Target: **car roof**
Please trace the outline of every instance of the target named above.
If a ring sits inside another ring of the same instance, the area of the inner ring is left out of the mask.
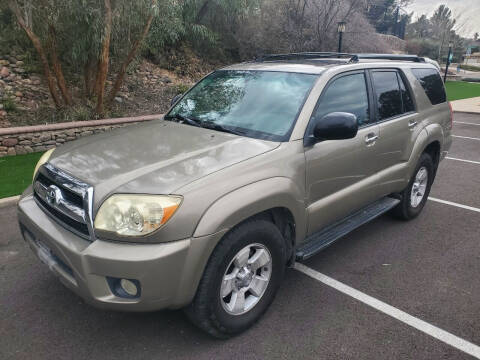
[[[338,54],[342,56],[336,57],[330,53],[324,57],[319,53],[299,53],[295,54],[270,55],[253,61],[236,64],[225,67],[222,70],[255,71],[272,71],[311,74],[315,74],[319,75],[328,69],[341,67],[350,68],[368,68],[392,66],[393,67],[428,68],[436,68],[423,58],[410,55],[382,54]],[[314,54],[320,54],[317,58]],[[346,59],[345,55],[348,55]]]
[[[315,74],[320,74],[326,70],[327,66],[326,64],[321,64],[312,62],[310,63],[295,61],[268,61],[264,62],[247,62],[231,65],[224,68],[221,70],[234,70],[267,71],[290,72],[294,73]]]

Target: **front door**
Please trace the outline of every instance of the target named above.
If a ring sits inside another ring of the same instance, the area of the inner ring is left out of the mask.
[[[307,207],[308,219],[308,234],[311,234],[374,201],[378,198],[378,192],[376,187],[375,174],[379,167],[375,164],[376,152],[376,146],[379,134],[379,128],[373,115],[366,73],[362,71],[345,73],[332,79],[320,97],[312,118],[318,119],[332,112],[344,112],[351,113],[357,116],[359,131],[355,139],[318,142],[305,148],[306,164]],[[305,136],[309,136],[310,127]]]

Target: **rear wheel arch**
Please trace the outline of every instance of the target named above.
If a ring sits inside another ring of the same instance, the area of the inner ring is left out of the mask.
[[[441,146],[440,141],[436,140],[432,142],[426,146],[426,147],[423,152],[429,154],[432,159],[433,162],[435,167],[437,167],[439,163],[440,159],[441,151]]]

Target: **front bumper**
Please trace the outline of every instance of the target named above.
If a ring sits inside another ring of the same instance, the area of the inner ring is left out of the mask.
[[[168,308],[179,308],[185,306],[192,300],[210,253],[223,234],[217,234],[201,238],[194,238],[158,244],[131,244],[110,242],[99,240],[90,242],[68,231],[44,213],[38,206],[31,195],[26,195],[20,201],[18,207],[18,218],[23,237],[38,257],[49,266],[50,270],[59,277],[60,281],[92,305],[103,308],[125,311],[150,311]],[[141,289],[139,298],[129,298],[118,296],[111,284],[110,278],[136,279],[140,284]]]

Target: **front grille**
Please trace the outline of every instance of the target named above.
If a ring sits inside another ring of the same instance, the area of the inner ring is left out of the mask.
[[[80,236],[89,240],[93,240],[93,227],[91,214],[92,188],[79,180],[47,163],[41,167],[34,181],[34,198],[38,205],[50,216],[61,225]]]
[[[68,228],[75,230],[79,232],[84,236],[89,237],[89,231],[87,225],[78,221],[76,221],[68,216],[57,210],[51,206],[45,201],[35,192],[34,196],[37,201],[41,204],[41,207],[53,217],[58,220],[62,223],[68,226]]]
[[[82,196],[75,193],[66,188],[63,188],[60,183],[59,187],[63,190],[63,194],[64,198],[73,204],[80,208],[83,208],[83,200]],[[47,187],[47,188],[52,185],[58,185],[41,173],[38,174],[37,181],[38,181]]]

